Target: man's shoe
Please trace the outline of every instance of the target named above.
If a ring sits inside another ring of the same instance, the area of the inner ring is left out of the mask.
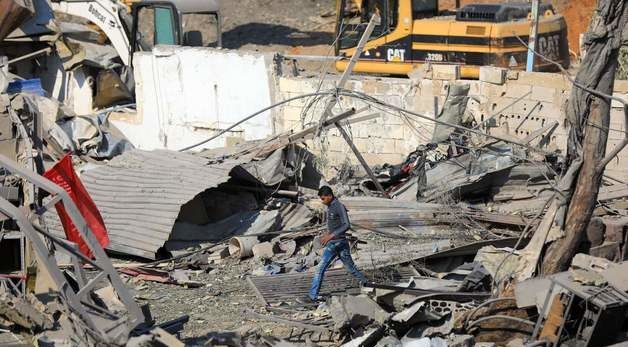
[[[317,296],[316,299],[313,299],[308,296],[304,297],[300,297],[296,299],[297,302],[301,304],[308,305],[317,305],[323,302],[325,302],[325,298],[321,296]]]

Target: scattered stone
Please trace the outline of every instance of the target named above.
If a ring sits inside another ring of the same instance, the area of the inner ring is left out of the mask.
[[[472,335],[456,334],[450,334],[448,337],[448,346],[451,347],[470,347],[474,346],[474,336]]]
[[[578,282],[584,285],[591,285],[600,287],[608,283],[606,279],[600,274],[592,271],[577,269],[571,269],[570,271],[572,279],[576,282]]]
[[[400,340],[393,336],[389,335],[384,337],[374,346],[377,347],[402,347],[403,345]]]
[[[373,345],[380,338],[383,331],[383,327],[377,327],[379,328],[374,328],[366,331],[363,335],[352,340],[340,346],[342,347],[364,347]]]
[[[366,326],[372,322],[376,322],[382,324],[389,319],[391,315],[382,309],[377,303],[367,296],[360,295],[358,296],[336,296],[332,297],[329,306],[330,313],[335,324],[335,328],[339,330],[347,326],[353,328]]]
[[[257,244],[252,247],[252,251],[254,258],[263,259],[268,259],[272,258],[275,254],[275,250],[276,246],[275,243],[267,242],[263,242],[258,244]]]

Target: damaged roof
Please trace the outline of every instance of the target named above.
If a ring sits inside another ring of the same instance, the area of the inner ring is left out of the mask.
[[[81,179],[101,213],[109,234],[110,244],[106,249],[151,259],[155,259],[158,253],[170,236],[173,226],[182,206],[200,193],[227,181],[231,170],[243,160],[227,160],[214,164],[208,159],[195,155],[165,150],[146,151],[140,150],[133,150],[116,157],[107,164],[86,170],[81,175]]]

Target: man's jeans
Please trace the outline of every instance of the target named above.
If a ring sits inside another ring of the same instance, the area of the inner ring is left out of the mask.
[[[312,283],[309,293],[309,297],[313,300],[317,298],[323,279],[325,272],[331,263],[338,257],[340,258],[348,272],[355,277],[362,283],[366,283],[367,281],[366,277],[358,270],[352,259],[350,252],[350,248],[347,240],[339,240],[335,241],[330,241],[325,248],[318,267],[314,277]]]

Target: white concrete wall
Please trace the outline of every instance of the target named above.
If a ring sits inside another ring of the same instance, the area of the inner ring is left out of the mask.
[[[136,53],[133,61],[136,84],[136,98],[138,110],[137,115],[126,115],[122,118],[112,117],[112,121],[129,139],[136,146],[143,149],[168,148],[176,150],[203,140],[228,127],[248,115],[270,105],[272,101],[271,85],[272,71],[268,66],[269,59],[259,54],[238,52],[204,48],[162,46],[156,48],[151,52]],[[231,142],[234,137],[249,140],[264,138],[271,135],[273,131],[270,112],[266,112],[241,126],[237,127],[234,131],[199,148],[209,148],[226,146],[228,137]]]
[[[112,116],[111,121],[122,130],[136,146],[145,149],[163,148],[178,149],[205,139],[246,116],[277,101],[319,90],[319,82],[319,78],[287,77],[275,78],[271,57],[258,54],[202,48],[180,47],[158,47],[151,53],[138,53],[134,59],[138,113],[133,115]],[[567,130],[564,126],[564,107],[571,90],[571,83],[560,74],[511,72],[503,85],[480,81],[450,81],[424,78],[418,81],[402,78],[355,76],[348,82],[346,88],[361,92],[391,104],[432,117],[434,113],[434,98],[441,108],[452,83],[470,84],[470,96],[479,100],[478,111],[481,120],[493,116],[500,127],[490,128],[489,132],[522,139],[551,122],[558,121],[560,125],[554,130],[546,147],[549,152],[558,149],[565,152]],[[405,118],[396,113],[373,109],[355,117],[376,113],[379,117],[351,125],[350,130],[354,142],[369,164],[398,163],[418,145],[430,142],[434,123],[428,120],[411,117]],[[298,131],[308,122],[317,122],[326,102],[319,102],[309,111],[307,120],[301,118],[306,100],[300,99],[248,121],[231,133],[207,144],[206,148],[226,146],[241,139],[249,140],[262,138],[287,131]],[[345,161],[356,163],[354,156],[336,129],[332,129],[322,138],[309,142],[310,148],[321,155],[324,164],[336,166]],[[611,128],[618,130],[609,132],[608,151],[623,138],[623,113],[619,103],[612,103]],[[607,168],[607,173],[628,181],[628,150],[624,150]],[[363,101],[344,97],[333,112],[337,114],[350,107],[360,108],[366,105]],[[616,81],[615,94],[628,100],[628,82]],[[335,86],[335,77],[327,77],[320,90],[327,90]]]

